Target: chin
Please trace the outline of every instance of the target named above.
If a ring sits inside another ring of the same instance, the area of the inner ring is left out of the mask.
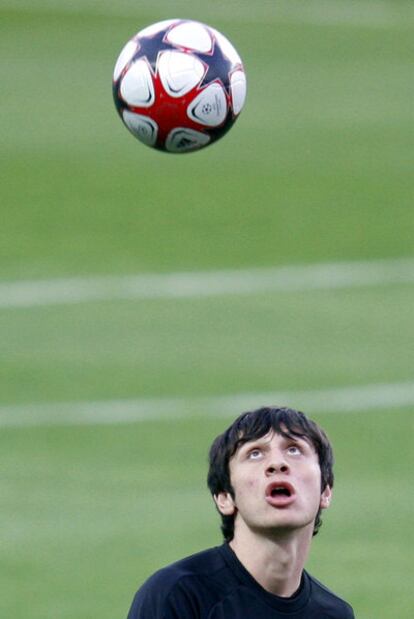
[[[272,534],[289,533],[300,530],[304,530],[309,528],[313,533],[314,523],[314,519],[310,520],[306,519],[300,519],[288,518],[284,519],[282,518],[277,521],[271,524],[268,529]]]

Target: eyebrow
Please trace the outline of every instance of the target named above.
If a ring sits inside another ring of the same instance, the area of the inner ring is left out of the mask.
[[[285,436],[281,435],[283,436],[281,437],[287,441],[292,441],[292,442],[305,444],[311,448],[311,449],[315,449],[314,445],[308,437],[300,435],[290,434],[289,434]]]

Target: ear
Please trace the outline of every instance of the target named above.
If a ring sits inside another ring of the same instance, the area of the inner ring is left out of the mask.
[[[229,492],[221,492],[214,496],[214,500],[219,511],[222,515],[229,516],[235,514],[236,508],[233,498]]]
[[[331,500],[332,496],[332,490],[331,488],[328,484],[323,491],[321,495],[320,506],[321,509],[325,509],[329,507],[330,505]]]

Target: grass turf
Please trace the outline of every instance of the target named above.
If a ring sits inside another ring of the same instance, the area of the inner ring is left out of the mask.
[[[122,126],[111,101],[111,69],[124,42],[142,26],[172,15],[169,2],[152,2],[70,2],[14,0],[1,10],[2,148],[2,224],[0,228],[0,278],[6,280],[74,275],[225,268],[411,255],[413,242],[411,153],[413,144],[411,67],[413,16],[408,3],[299,2],[275,3],[228,2],[192,3],[191,17],[214,24],[232,39],[245,61],[249,88],[246,110],[223,141],[193,156],[165,157],[137,143]],[[2,404],[72,400],[231,393],[411,380],[412,374],[412,286],[169,302],[111,303],[0,312],[0,375]],[[7,617],[102,619],[125,616],[134,589],[154,569],[185,554],[219,542],[218,522],[204,487],[206,448],[225,420],[202,419],[116,427],[1,429],[3,499],[0,615]],[[414,603],[409,584],[412,500],[410,491],[412,411],[319,415],[336,445],[338,465],[335,503],[314,546],[309,569],[353,603],[358,617],[412,619]],[[176,14],[188,14],[188,2],[175,3]]]

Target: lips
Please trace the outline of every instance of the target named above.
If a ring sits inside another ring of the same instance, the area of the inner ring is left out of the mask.
[[[268,503],[273,506],[281,508],[291,505],[295,500],[295,490],[293,486],[289,483],[284,481],[279,482],[275,481],[270,484],[266,487],[265,494],[265,498]]]

